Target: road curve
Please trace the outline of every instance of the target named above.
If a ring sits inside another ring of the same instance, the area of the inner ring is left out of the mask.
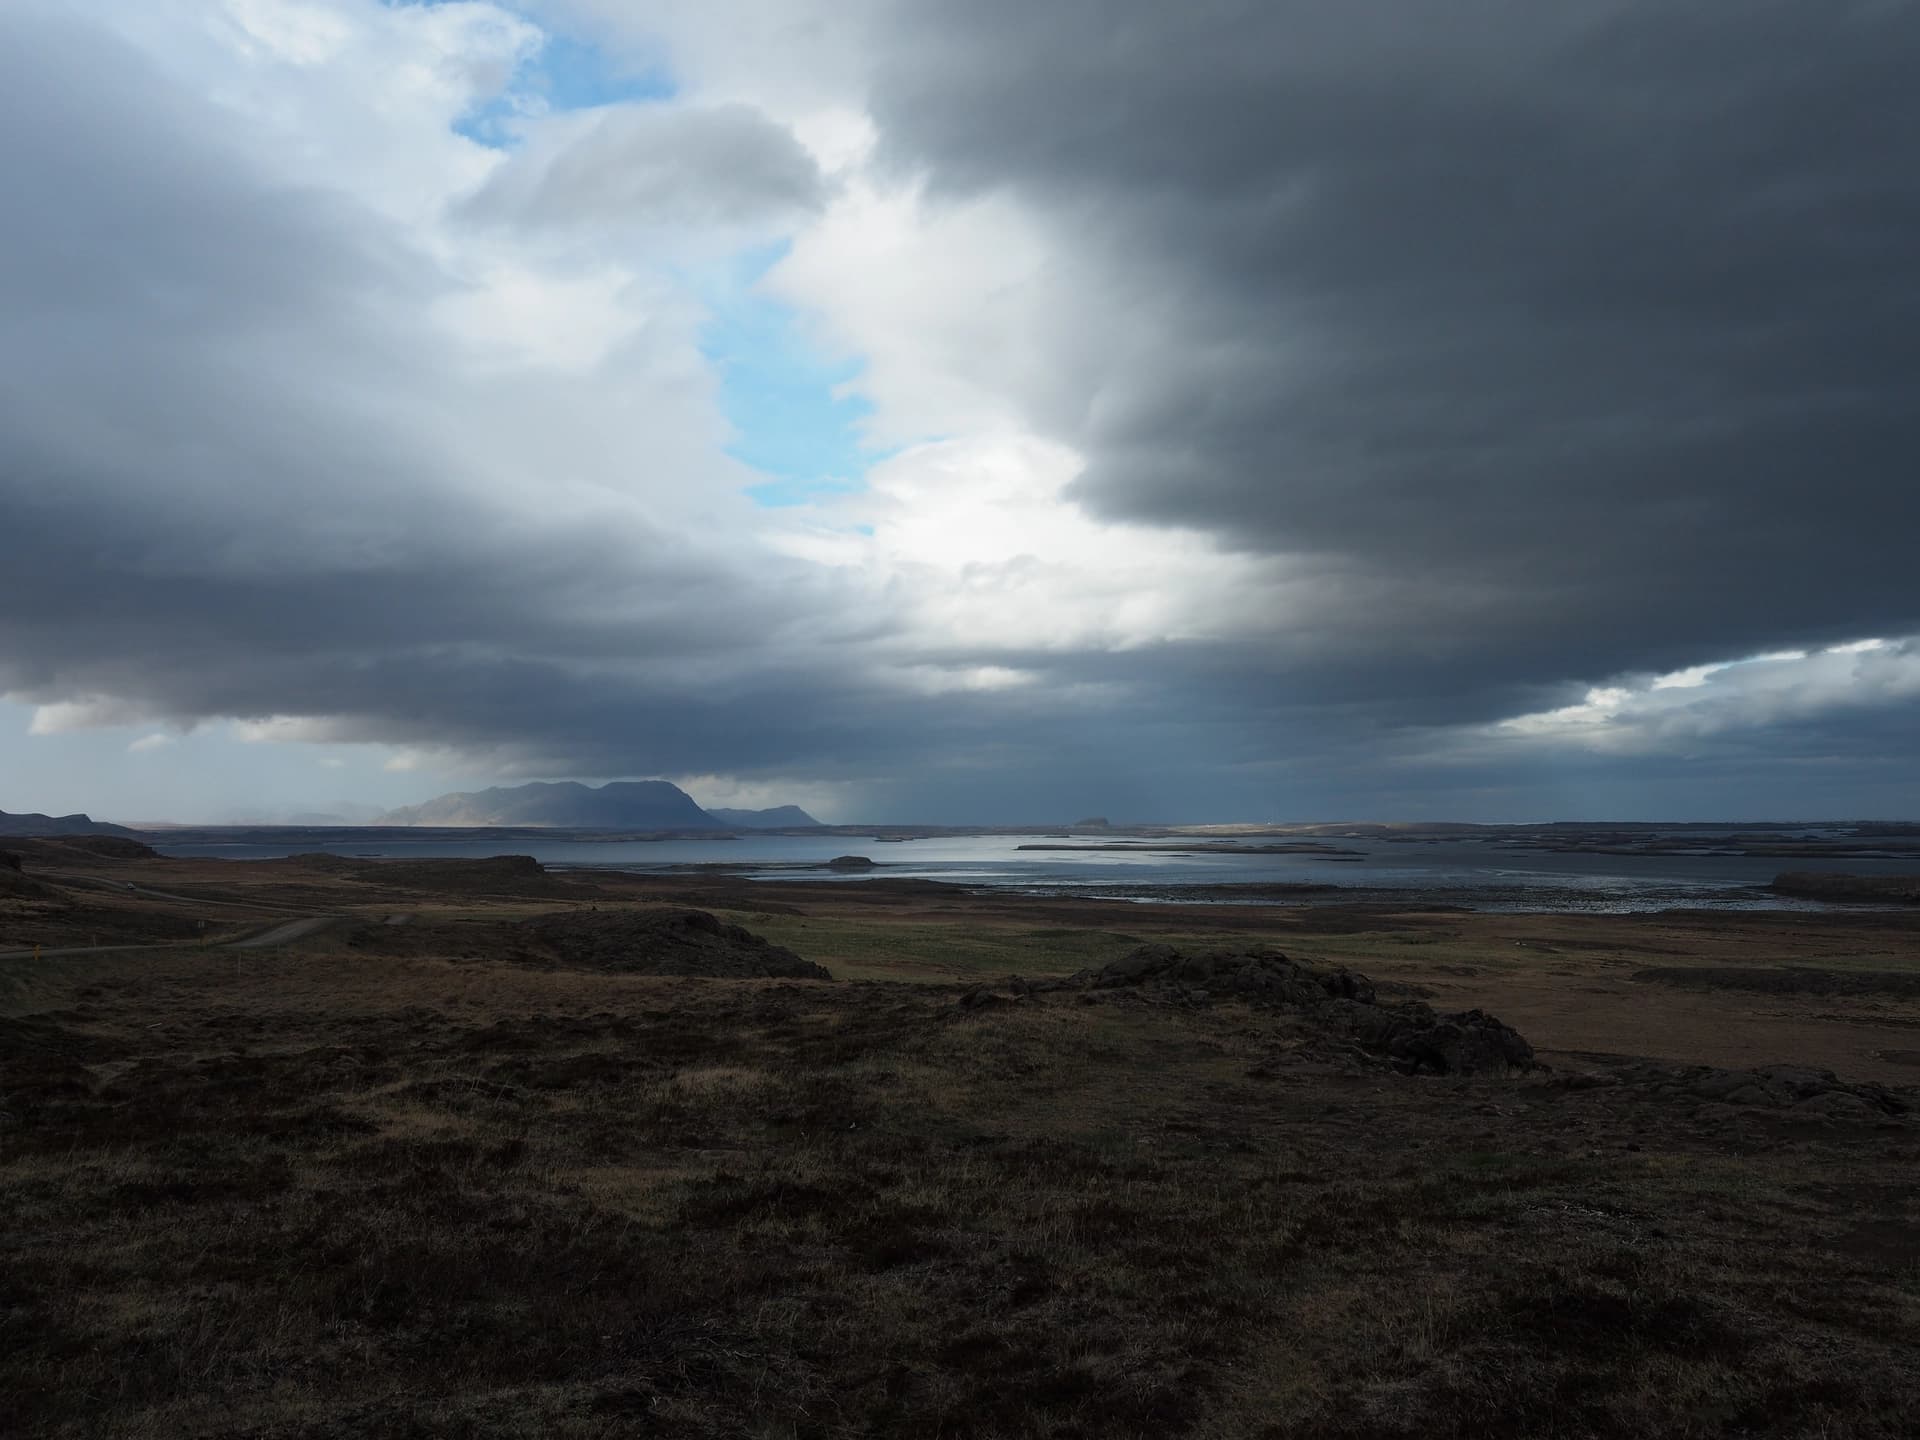
[[[195,906],[206,906],[286,913],[299,913],[286,906],[246,899],[218,899],[157,890],[136,883],[68,872],[36,872],[34,878],[61,884],[80,886],[120,894],[132,894],[147,898],[167,900]]]
[[[335,915],[305,917],[281,923],[261,933],[235,940],[206,944],[205,949],[252,949],[288,943],[314,935],[348,917]],[[70,955],[199,948],[202,942],[188,941],[55,948],[49,947],[30,947],[0,952],[0,960],[42,958]]]
[[[222,948],[239,949],[261,948],[290,942],[310,936],[336,923],[342,917],[334,916],[314,916],[287,922],[255,936],[226,943]]]

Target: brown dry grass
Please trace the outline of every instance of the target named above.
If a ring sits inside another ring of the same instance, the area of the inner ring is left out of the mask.
[[[48,961],[0,999],[0,1384],[13,1434],[56,1436],[952,1436],[1905,1435],[1920,1406],[1920,1258],[1911,1180],[1920,1149],[1909,1123],[1806,1123],[1760,1113],[1734,1118],[1643,1087],[1411,1078],[1310,1060],[1270,1014],[1051,997],[977,1012],[958,1007],[956,976],[1072,968],[1135,933],[1193,933],[1193,917],[1126,906],[1131,921],[1053,906],[981,905],[970,941],[963,912],[781,891],[803,914],[764,911],[756,928],[826,964],[862,946],[874,969],[908,976],[925,926],[928,979],[828,984],[670,980],[516,964],[499,919],[519,903],[452,896],[418,926],[350,928],[275,952],[172,950]],[[1460,916],[1314,921],[1278,913],[1238,920],[1285,945],[1514,1016],[1508,997],[1584,1051],[1635,1015],[1678,1047],[1762,1048],[1773,1061],[1825,1027],[1854,1040],[1852,1075],[1871,1067],[1873,1026],[1815,1020],[1836,998],[1685,991],[1631,977],[1667,955],[1711,967],[1767,953],[1818,967],[1880,949],[1875,968],[1898,969],[1911,935],[1816,925],[1703,942],[1685,919],[1638,926]]]

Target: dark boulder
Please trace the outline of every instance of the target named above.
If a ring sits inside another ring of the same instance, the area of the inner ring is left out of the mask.
[[[1796,1117],[1834,1119],[1886,1119],[1908,1114],[1910,1098],[1878,1084],[1843,1081],[1830,1070],[1803,1065],[1779,1063],[1735,1070],[1700,1065],[1675,1066],[1654,1062],[1639,1062],[1619,1072],[1623,1081],[1644,1085],[1655,1094],[1684,1103],[1707,1102],[1699,1108],[1708,1112],[1703,1118],[1723,1118],[1737,1114],[1740,1109],[1782,1111]]]
[[[1065,983],[1099,990],[1142,985],[1203,988],[1214,995],[1310,1004],[1339,998],[1373,1003],[1376,989],[1367,977],[1341,967],[1317,968],[1272,951],[1218,952],[1185,955],[1164,944],[1148,944],[1097,969],[1081,972]]]
[[[1479,1009],[1442,1015],[1420,1002],[1397,1006],[1372,1005],[1356,1030],[1366,1047],[1385,1054],[1396,1068],[1406,1073],[1460,1074],[1496,1073],[1533,1068],[1534,1054],[1530,1043],[1510,1026]]]
[[[1480,1009],[1443,1015],[1421,1002],[1391,1003],[1380,999],[1377,987],[1367,976],[1340,966],[1320,967],[1268,950],[1207,952],[1188,956],[1165,944],[1149,944],[1097,968],[1051,984],[1036,984],[1031,989],[1071,989],[1089,992],[1146,992],[1170,1002],[1197,1006],[1231,998],[1286,1011],[1406,1073],[1482,1074],[1534,1068],[1534,1052],[1524,1036]]]
[[[995,1008],[1014,1003],[1005,996],[998,993],[985,984],[977,984],[970,987],[959,996],[957,1003],[962,1010],[973,1010]]]
[[[703,911],[689,910],[573,911],[537,917],[523,923],[525,930],[567,966],[619,973],[727,978],[777,978],[832,980],[829,971],[743,928]]]

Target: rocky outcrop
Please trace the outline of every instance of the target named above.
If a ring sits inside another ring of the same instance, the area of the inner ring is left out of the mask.
[[[605,972],[721,978],[777,978],[832,980],[831,972],[737,925],[726,923],[708,912],[690,909],[663,911],[574,911],[538,917],[522,923],[529,937],[550,950],[562,965]]]
[[[1897,1094],[1882,1085],[1841,1081],[1831,1070],[1796,1064],[1775,1064],[1731,1070],[1707,1066],[1672,1066],[1641,1062],[1616,1072],[1617,1081],[1640,1085],[1659,1097],[1699,1104],[1696,1114],[1707,1119],[1736,1114],[1743,1109],[1782,1112],[1790,1118],[1879,1120],[1905,1114],[1909,1105]]]
[[[1480,1009],[1443,1014],[1418,1001],[1397,1005],[1347,1005],[1328,1018],[1345,1022],[1362,1048],[1384,1056],[1402,1073],[1481,1074],[1534,1069],[1536,1064],[1532,1047],[1515,1029]]]
[[[1343,967],[1317,967],[1270,950],[1222,951],[1187,955],[1163,944],[1145,945],[1112,962],[1062,980],[1019,987],[1025,993],[1075,989],[1095,996],[1103,992],[1147,992],[1165,1001],[1200,1006],[1231,998],[1290,1012],[1324,1032],[1406,1073],[1483,1074],[1535,1068],[1533,1048],[1518,1032],[1481,1010],[1441,1014],[1420,1001],[1384,1002],[1369,977]],[[968,1008],[980,1008],[981,997],[974,997]]]
[[[855,855],[842,855],[834,858],[826,862],[826,868],[842,871],[862,871],[877,868],[877,863],[868,857]]]
[[[1066,983],[1096,990],[1139,985],[1203,991],[1207,994],[1308,1004],[1337,999],[1374,1003],[1376,989],[1367,977],[1340,967],[1325,969],[1311,966],[1271,951],[1217,952],[1186,955],[1165,944],[1148,944],[1098,969],[1082,971]]]
[[[0,894],[20,898],[40,898],[51,894],[46,887],[26,877],[23,871],[21,856],[10,851],[0,850]]]

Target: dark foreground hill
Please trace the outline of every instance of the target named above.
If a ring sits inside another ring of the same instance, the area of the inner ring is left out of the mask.
[[[445,795],[415,806],[399,808],[380,817],[379,824],[401,826],[526,826],[587,829],[660,830],[713,830],[727,827],[699,807],[690,796],[668,781],[617,781],[595,788],[577,782],[531,783],[521,786]]]
[[[707,912],[691,908],[665,911],[572,912],[539,917],[523,923],[531,938],[550,948],[564,965],[609,973],[740,978],[832,979],[829,971],[737,925],[727,923]]]

